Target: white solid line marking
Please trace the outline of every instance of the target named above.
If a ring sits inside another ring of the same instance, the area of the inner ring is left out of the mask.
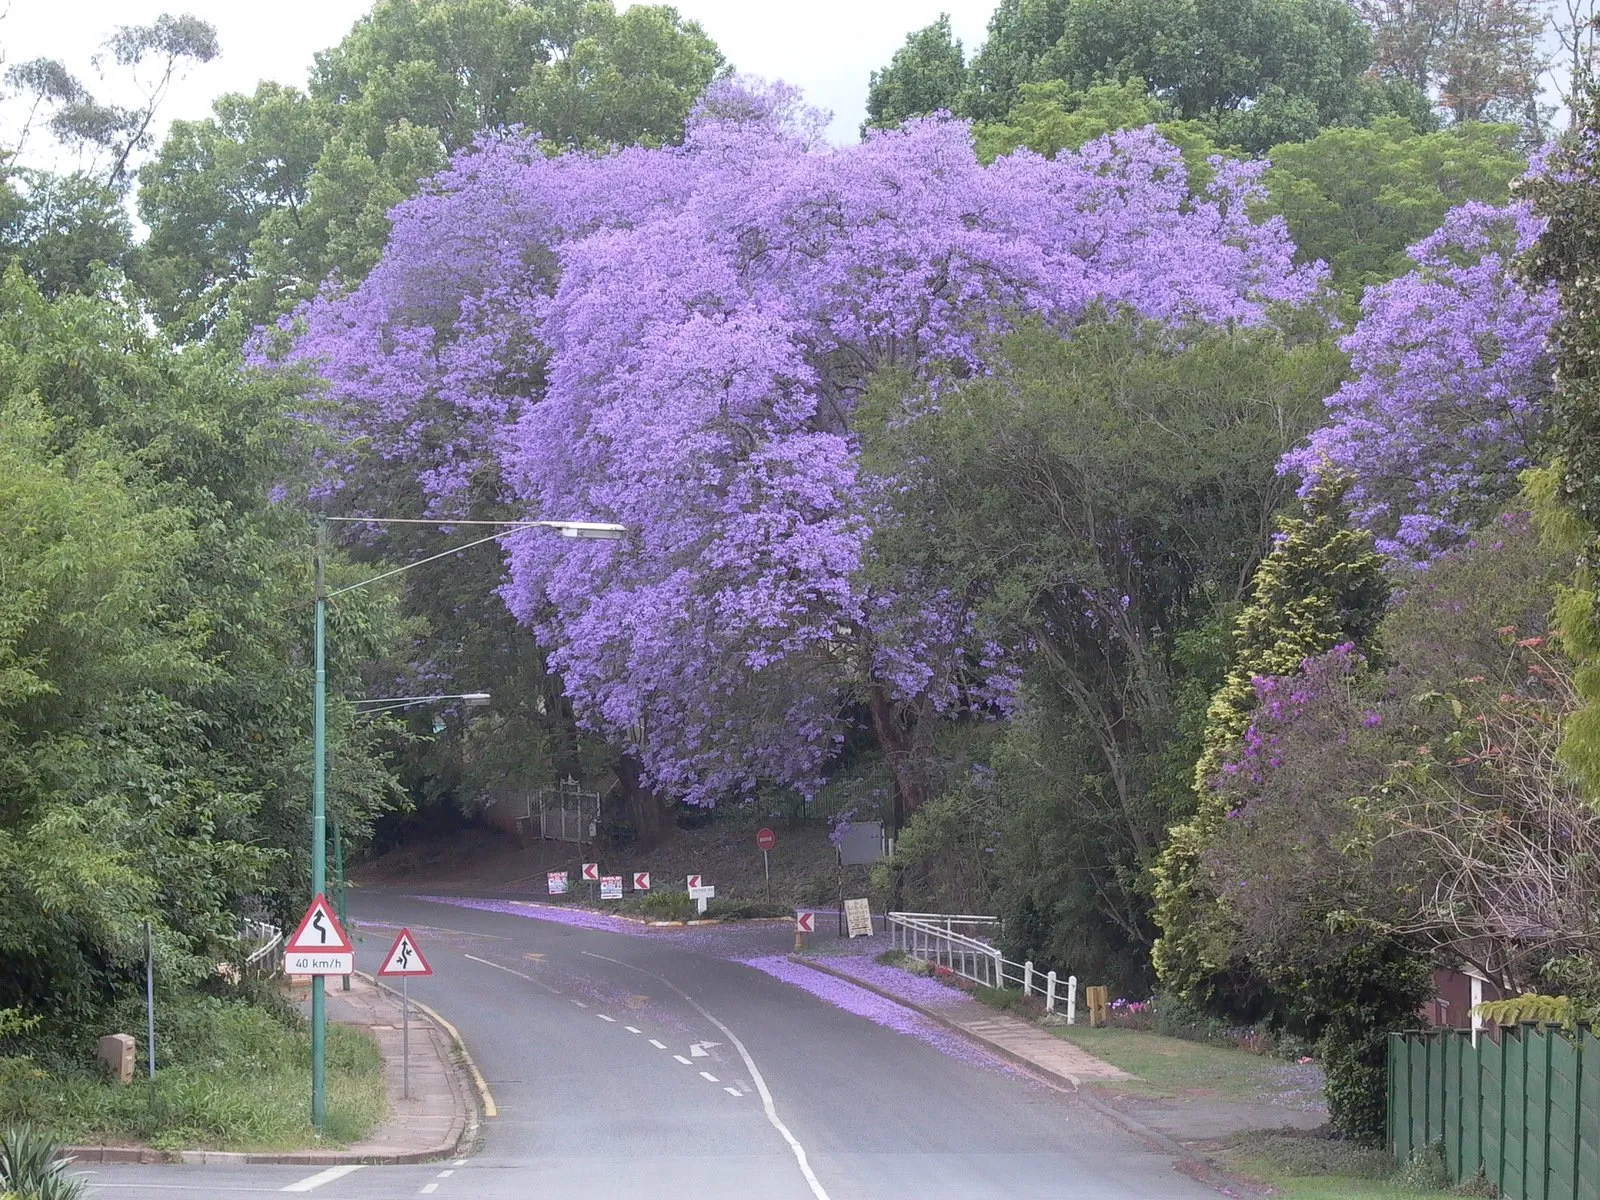
[[[684,1065],[692,1065],[689,1059],[681,1055],[676,1055],[672,1056],[679,1062]]]
[[[487,965],[541,987],[553,994],[560,994],[557,990],[542,981],[537,979],[522,972],[470,954],[464,954],[463,957],[483,965]]]
[[[799,1168],[815,1200],[829,1200],[828,1195],[810,1166],[804,1148],[779,1117],[770,1091],[746,1047],[729,1027],[713,1016],[688,994],[665,978],[631,964],[587,951],[580,953],[629,968],[657,979],[681,996],[707,1020],[725,1034],[741,1056],[761,1097],[767,1118],[794,1153]]]
[[[668,1048],[659,1041],[655,1039],[648,1039],[650,1044],[654,1047],[660,1050],[664,1050]]]
[[[309,1192],[323,1185],[360,1169],[362,1164],[349,1164],[331,1167],[279,1189],[284,1192]]]
[[[635,1027],[629,1026],[625,1026],[625,1029],[629,1032],[635,1034],[641,1034],[641,1030]]]
[[[596,1014],[600,1019],[611,1023],[615,1023],[615,1019],[612,1017],[603,1013],[598,1013]]]
[[[724,1090],[731,1095],[735,1096],[736,1098],[742,1096],[742,1094],[737,1088],[730,1086],[725,1086]]]
[[[718,1083],[719,1081],[716,1077],[705,1071],[698,1072],[700,1073],[701,1077],[712,1083]]]

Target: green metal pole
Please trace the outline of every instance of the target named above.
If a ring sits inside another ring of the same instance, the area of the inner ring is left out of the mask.
[[[324,576],[324,555],[327,526],[319,521],[315,562],[316,587],[314,649],[313,739],[313,788],[310,857],[311,889],[314,895],[323,893],[326,885],[326,780],[325,774],[326,666],[325,656],[326,602]],[[323,975],[313,975],[311,982],[311,1116],[314,1128],[320,1133],[324,1127],[326,1114],[325,1073],[325,989]]]
[[[335,872],[335,884],[337,895],[336,905],[340,926],[348,932],[349,928],[346,907],[346,881],[340,822],[335,815],[332,821],[332,831]],[[350,975],[344,975],[341,986],[343,991],[350,991]]]

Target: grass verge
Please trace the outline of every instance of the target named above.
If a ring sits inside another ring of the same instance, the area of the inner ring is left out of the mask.
[[[1319,1098],[1320,1074],[1314,1069],[1263,1055],[1140,1031],[1077,1025],[1051,1027],[1050,1032],[1139,1077],[1135,1080],[1097,1083],[1095,1087],[1153,1098],[1208,1098],[1247,1103],[1303,1107]]]
[[[1447,1190],[1441,1164],[1423,1162],[1400,1168],[1385,1150],[1333,1139],[1318,1132],[1256,1131],[1213,1145],[1208,1152],[1213,1161],[1227,1169],[1267,1183],[1291,1200],[1435,1200],[1442,1197],[1491,1195],[1478,1184],[1470,1183]]]
[[[319,1140],[309,1122],[309,1030],[300,1016],[241,1002],[207,998],[182,1001],[166,1015],[166,1038],[158,1037],[157,1077],[119,1086],[93,1070],[48,1073],[26,1057],[0,1058],[0,1125],[23,1122],[65,1143],[145,1143],[160,1149],[199,1148],[269,1151],[354,1142],[367,1134],[387,1112],[382,1058],[374,1039],[364,1030],[329,1024],[327,1044],[328,1105],[325,1135]]]

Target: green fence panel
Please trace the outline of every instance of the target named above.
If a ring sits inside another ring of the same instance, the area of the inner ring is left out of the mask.
[[[1525,1089],[1527,1046],[1522,1029],[1507,1030],[1502,1035],[1503,1100],[1502,1117],[1503,1121],[1501,1187],[1502,1194],[1512,1200],[1527,1200],[1524,1188],[1525,1180],[1527,1114]]]
[[[1576,1169],[1577,1179],[1576,1200],[1600,1200],[1600,1041],[1587,1031],[1579,1038],[1579,1109],[1575,1121],[1578,1142]]]
[[[1547,1200],[1547,1152],[1550,1124],[1550,1085],[1548,1059],[1551,1042],[1548,1036],[1533,1026],[1524,1026],[1521,1033],[1524,1075],[1524,1165],[1521,1200]]]
[[[1429,1051],[1427,1035],[1421,1035],[1412,1044],[1409,1085],[1411,1118],[1409,1140],[1413,1151],[1426,1146],[1428,1141],[1427,1102],[1429,1091],[1428,1083]]]
[[[1389,1144],[1398,1161],[1406,1162],[1410,1155],[1410,1112],[1408,1084],[1409,1074],[1410,1040],[1403,1035],[1391,1034],[1388,1039],[1387,1076],[1388,1098],[1387,1122]]]
[[[1496,1040],[1485,1036],[1479,1040],[1480,1102],[1482,1117],[1480,1137],[1483,1172],[1486,1178],[1498,1186],[1503,1184],[1503,1152],[1505,1129],[1505,1047],[1503,1039]]]
[[[1549,1086],[1548,1125],[1546,1161],[1546,1195],[1554,1200],[1571,1200],[1575,1193],[1577,1164],[1577,1114],[1579,1110],[1579,1090],[1581,1066],[1581,1050],[1570,1038],[1556,1031],[1547,1030],[1542,1037],[1546,1044]]]

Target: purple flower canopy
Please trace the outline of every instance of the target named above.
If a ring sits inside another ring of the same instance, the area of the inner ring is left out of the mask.
[[[1555,285],[1530,286],[1514,271],[1512,259],[1531,248],[1543,226],[1525,202],[1497,207],[1472,202],[1451,211],[1438,231],[1409,249],[1417,270],[1365,293],[1359,325],[1343,342],[1356,375],[1327,401],[1331,422],[1284,460],[1283,469],[1305,476],[1308,490],[1325,460],[1347,472],[1355,480],[1348,495],[1354,521],[1375,532],[1378,550],[1401,562],[1423,564],[1466,538],[1515,493],[1517,472],[1534,461],[1537,443],[1547,427],[1554,366],[1549,341],[1559,311]]]
[[[395,212],[389,249],[362,285],[345,295],[331,291],[300,312],[292,357],[315,364],[324,379],[346,454],[329,486],[421,492],[437,515],[462,513],[468,484],[488,482],[530,516],[621,521],[633,532],[623,543],[584,543],[528,531],[506,538],[505,601],[545,642],[583,721],[639,753],[651,781],[671,794],[708,804],[768,781],[812,789],[839,742],[845,699],[870,684],[942,707],[995,701],[962,672],[974,661],[1003,683],[995,652],[936,579],[868,583],[869,543],[888,481],[865,477],[853,425],[858,396],[878,372],[893,368],[924,389],[985,372],[992,340],[1024,315],[1067,330],[1096,305],[1170,323],[1263,323],[1272,304],[1307,304],[1322,287],[1322,267],[1297,267],[1283,222],[1249,220],[1261,165],[1220,160],[1206,196],[1191,196],[1180,153],[1152,129],[1115,133],[1050,161],[1024,150],[980,166],[965,122],[932,118],[845,148],[828,147],[793,90],[734,81],[716,86],[692,117],[682,147],[548,156],[536,141],[513,133],[485,139]]]

